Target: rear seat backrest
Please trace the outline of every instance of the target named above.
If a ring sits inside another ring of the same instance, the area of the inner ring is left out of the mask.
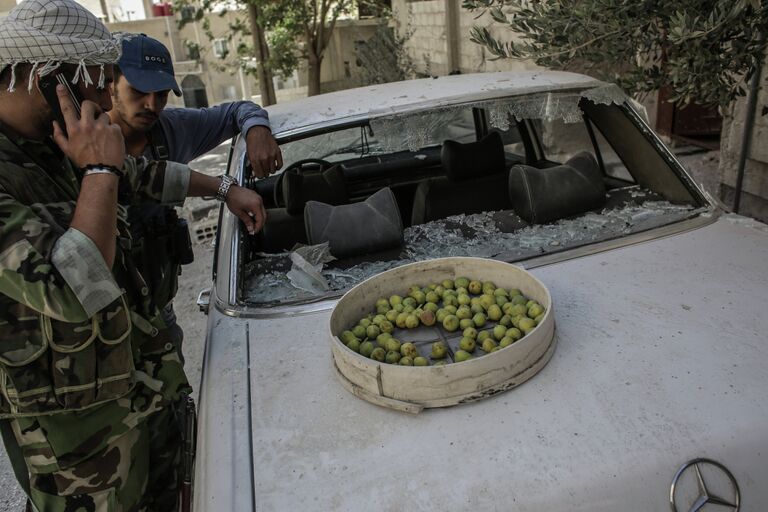
[[[505,163],[503,143],[499,132],[492,132],[479,141],[468,143],[461,143],[447,139],[442,145],[441,162],[446,175],[451,182],[458,182],[477,179],[482,177],[500,173],[505,170]]]
[[[291,215],[303,216],[305,206],[308,201],[313,200],[333,205],[339,205],[348,203],[348,195],[344,178],[340,166],[336,165],[321,172],[308,172],[300,173],[297,168],[283,176],[283,197],[287,212]]]
[[[297,243],[307,244],[307,239],[304,218],[304,209],[307,202],[313,200],[319,201],[333,205],[347,204],[348,200],[348,195],[343,174],[340,167],[336,165],[321,172],[307,172],[301,173],[297,170],[287,173],[283,178],[282,192],[286,207],[267,210],[267,220],[261,234],[261,247],[264,252],[272,253],[288,251]]]
[[[442,148],[441,159],[446,177],[432,178],[421,182],[416,190],[411,225],[419,224],[461,213],[469,214],[510,208],[507,186],[506,168],[502,138],[498,132],[492,132],[479,141],[464,144],[453,141],[445,141]]]
[[[533,224],[540,224],[575,215],[600,208],[606,203],[606,191],[602,173],[593,155],[587,152],[581,152],[570,159],[563,165],[542,169],[521,165],[514,165],[509,174],[508,190],[512,205],[516,213],[523,219]]]

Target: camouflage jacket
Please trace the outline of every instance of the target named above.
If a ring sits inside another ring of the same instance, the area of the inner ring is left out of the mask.
[[[134,362],[141,344],[157,331],[152,324],[156,311],[147,310],[141,299],[148,293],[130,258],[130,237],[123,207],[118,207],[117,252],[113,268],[109,269],[94,243],[85,235],[69,226],[77,201],[81,177],[80,171],[51,143],[22,139],[0,126],[0,175],[0,418],[79,410],[123,396],[132,388],[135,379]],[[162,162],[148,163],[126,160],[129,180],[121,185],[132,193],[169,204],[184,201],[190,173],[185,167],[166,174],[166,169],[173,165]]]

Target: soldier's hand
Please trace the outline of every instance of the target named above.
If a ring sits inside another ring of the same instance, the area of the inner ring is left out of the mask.
[[[247,154],[252,167],[253,176],[259,178],[263,178],[270,175],[283,166],[283,163],[281,151],[271,132],[267,127],[261,126],[254,126],[247,131],[246,138],[246,144]]]
[[[85,99],[81,106],[81,114],[79,119],[72,100],[63,85],[58,84],[56,90],[66,126],[67,133],[54,120],[54,140],[62,150],[77,166],[81,167],[91,164],[102,164],[122,168],[125,155],[125,149],[124,140],[119,126],[111,124],[108,115],[94,102]]]
[[[231,212],[241,219],[245,225],[248,232],[252,235],[261,230],[266,220],[266,213],[261,196],[253,190],[234,185],[230,187],[227,194],[226,203]]]

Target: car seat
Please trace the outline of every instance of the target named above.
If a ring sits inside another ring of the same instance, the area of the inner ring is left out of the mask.
[[[562,165],[541,169],[525,165],[516,165],[511,168],[508,179],[509,194],[514,210],[522,219],[533,224],[541,224],[604,207],[606,200],[606,190],[602,173],[594,156],[588,152],[581,152],[572,157]]]
[[[458,214],[468,214],[507,209],[511,207],[507,189],[507,177],[503,143],[499,132],[493,132],[477,142],[464,143],[448,140],[442,146],[441,163],[446,176],[428,179],[420,183],[415,193],[411,224],[416,225]]]
[[[267,209],[267,220],[262,231],[261,242],[262,251],[271,253],[288,251],[297,243],[307,244],[307,239],[304,218],[304,208],[308,201],[320,201],[327,204],[335,205],[346,204],[349,199],[343,174],[340,167],[336,165],[327,169],[314,172],[301,172],[297,169],[287,169],[282,179],[282,202],[286,207]]]

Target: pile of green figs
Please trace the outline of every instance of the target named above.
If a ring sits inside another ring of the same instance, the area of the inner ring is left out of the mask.
[[[453,280],[448,279],[425,286],[412,285],[405,296],[395,295],[378,299],[375,304],[375,311],[363,318],[352,328],[341,333],[340,340],[351,350],[376,361],[407,366],[434,366],[464,361],[502,349],[514,343],[532,331],[543,319],[546,309],[536,301],[528,298],[518,289],[504,289],[489,281],[472,280],[466,277],[459,277]],[[437,341],[427,342],[423,349],[430,348],[429,353],[421,353],[416,343],[396,339],[392,334],[397,330],[405,335],[402,330],[414,329],[420,326],[442,328],[447,334]],[[457,348],[453,351],[443,339],[457,337],[460,329],[461,335]]]

